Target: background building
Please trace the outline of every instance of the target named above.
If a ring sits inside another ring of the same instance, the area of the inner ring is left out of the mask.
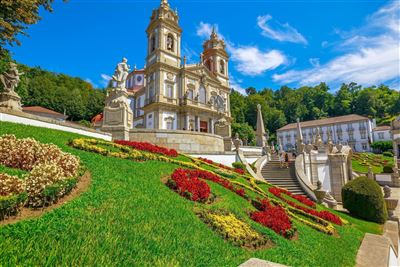
[[[390,126],[378,126],[374,128],[373,129],[373,140],[374,142],[379,141],[391,141],[392,139],[390,131]]]
[[[371,151],[370,143],[371,144],[373,140],[372,129],[376,127],[374,120],[370,120],[369,118],[354,114],[324,119],[301,122],[301,125],[303,137],[303,141],[305,144],[312,143],[318,127],[320,130],[320,134],[324,143],[326,143],[328,138],[328,131],[330,131],[333,143],[347,144],[355,151],[361,152],[364,151]],[[291,123],[277,130],[277,137],[285,150],[290,150],[295,148],[296,140],[296,131],[297,127],[296,123]]]

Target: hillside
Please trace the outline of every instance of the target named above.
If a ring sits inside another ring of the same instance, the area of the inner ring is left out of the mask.
[[[237,266],[251,257],[255,257],[293,266],[354,266],[357,251],[365,232],[377,233],[381,231],[379,225],[362,221],[340,213],[332,212],[343,218],[346,223],[342,226],[334,225],[334,235],[323,233],[296,219],[292,220],[298,232],[292,240],[284,237],[250,219],[248,213],[256,210],[248,200],[220,185],[206,180],[216,198],[211,204],[198,203],[184,198],[174,192],[163,183],[162,179],[169,176],[178,166],[177,161],[190,163],[191,159],[183,155],[167,162],[157,160],[135,161],[106,156],[73,148],[67,144],[78,135],[46,129],[0,122],[0,134],[15,134],[18,138],[32,137],[43,143],[53,143],[64,150],[80,157],[82,162],[92,174],[92,183],[87,191],[76,199],[38,218],[0,227],[0,265],[8,266],[21,265],[84,265],[115,266]],[[267,238],[272,247],[253,250],[236,246],[224,240],[196,215],[195,211],[200,209],[207,210],[226,210],[248,224],[253,229]],[[264,193],[256,192],[249,179],[236,175],[231,181],[244,186],[250,201],[265,195],[276,201],[280,201],[267,191],[270,185],[258,184]],[[215,172],[222,170],[205,163],[198,166]],[[325,210],[318,205],[317,210]]]

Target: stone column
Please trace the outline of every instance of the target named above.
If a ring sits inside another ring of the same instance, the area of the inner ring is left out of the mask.
[[[265,145],[265,131],[263,119],[262,115],[261,106],[259,103],[257,106],[257,115],[256,134],[256,145],[259,147],[264,147]]]
[[[200,131],[200,117],[198,116],[196,116],[196,125],[197,129],[196,129],[199,133]]]
[[[332,195],[336,200],[340,202],[342,201],[341,190],[343,186],[347,183],[349,179],[348,178],[347,165],[346,160],[347,162],[347,157],[344,153],[338,152],[340,153],[330,154],[328,155],[329,161],[330,180],[331,186],[331,191]]]
[[[189,131],[190,129],[190,123],[189,119],[189,117],[190,119],[189,114],[185,114],[185,129]]]
[[[213,135],[214,133],[214,119],[210,119],[210,131]]]

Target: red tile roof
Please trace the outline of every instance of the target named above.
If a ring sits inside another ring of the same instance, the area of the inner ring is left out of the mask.
[[[385,126],[385,125],[383,126],[378,126],[372,129],[372,131],[386,131],[391,129],[391,127],[389,126]]]
[[[306,121],[300,122],[302,128],[315,127],[319,126],[330,125],[339,123],[354,122],[352,121],[370,120],[366,117],[355,114],[351,114],[349,115],[327,118],[316,120]],[[297,123],[292,123],[285,126],[284,126],[277,130],[278,131],[292,130],[297,128]]]
[[[133,93],[137,92],[143,88],[145,86],[143,85],[137,85],[131,88],[127,88],[127,91]]]
[[[22,108],[24,112],[33,113],[42,113],[49,114],[61,117],[69,117],[63,114],[46,108],[39,106],[24,106]]]

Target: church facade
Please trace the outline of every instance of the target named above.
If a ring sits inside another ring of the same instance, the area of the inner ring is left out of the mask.
[[[133,116],[132,127],[160,130],[178,130],[193,131],[214,134],[229,138],[231,134],[231,119],[229,97],[230,92],[228,70],[228,55],[226,51],[224,41],[220,39],[213,29],[210,38],[203,43],[203,51],[200,58],[200,62],[196,64],[187,64],[186,59],[181,53],[181,46],[182,30],[179,24],[179,18],[177,12],[171,9],[167,0],[162,0],[160,6],[153,10],[149,24],[146,30],[147,36],[147,51],[146,64],[143,70],[135,70],[129,74],[126,84]]]

